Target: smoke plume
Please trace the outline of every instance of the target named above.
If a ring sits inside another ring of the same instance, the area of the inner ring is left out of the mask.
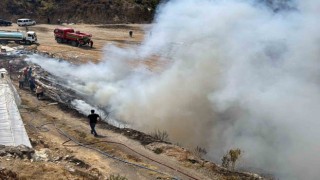
[[[37,56],[31,56],[29,60],[39,64],[53,74],[68,78],[69,86],[87,95],[86,103],[107,109],[115,119],[126,121],[133,127],[150,133],[156,129],[167,131],[172,141],[181,143],[187,146],[199,146],[207,148],[209,157],[217,162],[231,148],[239,148],[245,151],[240,165],[245,168],[252,168],[258,171],[269,172],[282,179],[318,179],[320,163],[320,130],[320,103],[320,1],[315,0],[277,1],[260,1],[238,0],[172,0],[160,7],[151,31],[141,46],[123,49],[110,45],[105,48],[105,57],[101,63],[77,66]],[[133,68],[132,64],[136,61],[146,60],[152,56],[160,57],[158,61],[170,62],[160,73],[153,72],[143,65]]]

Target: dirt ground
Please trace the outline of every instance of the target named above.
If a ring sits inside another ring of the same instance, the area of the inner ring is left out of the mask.
[[[131,180],[156,179],[197,179],[201,180],[212,179],[257,179],[251,175],[233,172],[223,169],[215,164],[202,159],[184,148],[174,145],[157,141],[145,144],[135,137],[147,135],[137,133],[133,130],[116,128],[102,122],[98,125],[97,130],[100,135],[97,139],[90,132],[86,117],[49,99],[38,100],[34,93],[30,92],[28,88],[18,89],[20,95],[22,100],[20,111],[33,147],[42,158],[28,160],[10,157],[0,157],[0,169],[4,168],[13,172],[21,179],[108,179],[112,175],[121,175]],[[38,25],[28,28],[37,32],[40,45],[31,47],[38,50],[75,63],[84,63],[90,61],[98,63],[101,59],[103,47],[108,43],[112,43],[122,47],[140,44],[148,25],[88,25],[83,24],[67,26],[85,32],[93,33],[94,48],[85,47],[81,48],[65,44],[56,43],[53,36],[54,25]],[[78,146],[60,132],[62,131],[83,144],[89,144],[90,148]],[[135,164],[139,167],[119,161],[102,154],[101,152],[107,153],[112,156]],[[2,30],[24,30],[15,25],[11,27],[1,27]],[[133,39],[128,36],[129,29],[134,31]],[[150,61],[150,66],[158,66],[157,62]],[[17,79],[14,74],[13,81],[17,88]],[[145,167],[155,170],[151,171],[140,167]],[[76,52],[77,57],[73,58]],[[154,171],[163,172],[163,174],[159,173]]]
[[[41,24],[43,25],[30,26],[28,27],[29,31],[34,31],[37,33],[39,45],[38,50],[43,52],[47,52],[54,55],[56,57],[70,60],[75,63],[81,63],[89,61],[98,62],[102,57],[102,48],[108,44],[113,44],[122,47],[130,45],[135,45],[140,43],[144,36],[144,29],[147,30],[148,29],[148,25],[143,26],[139,25],[86,25],[82,24],[70,25],[53,25]],[[92,48],[87,46],[83,47],[74,47],[70,45],[66,44],[59,44],[55,41],[53,32],[56,27],[68,27],[73,28],[77,31],[84,32],[92,34],[92,39],[94,43]],[[14,25],[10,27],[4,27],[0,28],[4,30],[11,30],[16,31],[17,29],[21,31],[25,31],[25,28]],[[133,31],[133,36],[131,39],[129,36],[129,30]]]

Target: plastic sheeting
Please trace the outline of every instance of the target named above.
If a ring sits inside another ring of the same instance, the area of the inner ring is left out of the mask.
[[[8,77],[5,69],[0,69],[0,126],[0,144],[5,145],[17,146],[21,144],[31,147],[31,145],[22,120],[17,106],[20,104],[20,99],[12,83]]]

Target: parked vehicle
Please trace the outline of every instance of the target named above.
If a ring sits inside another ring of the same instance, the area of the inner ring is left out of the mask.
[[[36,22],[34,20],[28,19],[18,19],[17,22],[18,26],[27,26],[36,25]]]
[[[56,28],[54,31],[55,41],[56,39],[57,43],[67,43],[72,45],[73,46],[81,46],[90,45],[92,48],[93,42],[91,39],[92,35],[87,33],[82,33],[79,31],[73,31],[75,30],[71,28],[59,27],[61,28]]]
[[[10,26],[13,24],[9,21],[5,21],[7,20],[0,19],[0,26]]]
[[[34,31],[22,32],[4,31],[0,31],[0,43],[5,43],[6,45],[9,41],[13,41],[18,44],[24,43],[29,45],[33,43],[37,43],[37,36],[35,32]]]

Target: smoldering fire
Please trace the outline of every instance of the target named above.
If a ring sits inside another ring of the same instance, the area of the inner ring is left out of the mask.
[[[114,117],[128,122],[136,128],[146,131],[160,129],[168,132],[172,141],[180,142],[186,145],[198,145],[208,148],[208,157],[218,161],[229,148],[238,147],[244,151],[242,167],[254,167],[274,174],[282,179],[317,179],[320,160],[318,152],[320,145],[318,140],[320,123],[317,118],[320,117],[320,79],[319,52],[320,26],[318,22],[320,2],[316,0],[287,1],[291,6],[282,11],[271,9],[262,4],[251,1],[173,0],[160,7],[152,31],[152,36],[148,36],[140,47],[123,49],[110,45],[106,46],[104,60],[98,64],[88,64],[75,67],[65,62],[61,63],[51,59],[41,59],[37,56],[30,56],[29,60],[40,65],[52,73],[63,76],[67,74],[71,81],[70,86],[89,95],[91,100],[86,103],[109,107]],[[170,66],[160,74],[151,73],[143,66],[133,70],[128,64],[136,58],[145,59],[154,54],[167,54],[172,62]],[[179,44],[173,49],[169,47],[173,44]]]

